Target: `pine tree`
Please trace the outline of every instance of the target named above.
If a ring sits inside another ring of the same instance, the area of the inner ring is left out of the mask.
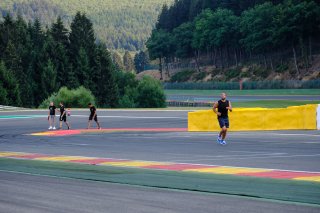
[[[79,80],[80,85],[82,85],[86,88],[90,88],[90,81],[91,83],[90,77],[91,71],[90,73],[90,68],[89,59],[87,54],[84,48],[81,47],[78,54],[77,59],[76,57],[77,62],[74,70],[78,80]]]
[[[134,60],[135,68],[137,71],[137,73],[144,71],[145,67],[149,62],[149,60],[148,56],[144,51],[140,51],[139,53],[135,55]]]
[[[80,49],[83,48],[86,53],[87,53],[89,61],[89,64],[93,66],[94,62],[95,54],[95,38],[94,33],[93,26],[91,22],[86,16],[85,14],[80,14],[82,13],[78,12],[77,13],[73,20],[71,24],[71,31],[69,36],[70,44],[69,50],[70,58],[74,65],[75,65]]]
[[[135,68],[134,70],[134,62],[132,58],[132,57],[128,51],[126,51],[123,57],[123,61],[125,69],[128,72],[134,72]]]
[[[110,54],[106,48],[102,45],[99,45],[97,48],[96,67],[96,71],[98,75],[99,78],[95,81],[98,86],[95,96],[100,106],[109,107],[115,107],[118,105],[119,99],[119,94],[117,85],[116,80],[115,72],[116,72],[110,56]]]
[[[119,71],[124,71],[125,69],[122,58],[121,57],[119,53],[115,51],[114,53],[113,51],[112,58],[112,59],[116,69]]]
[[[68,48],[69,46],[68,30],[65,27],[60,16],[59,15],[55,23],[52,24],[50,31],[50,33],[54,41],[58,44],[61,44],[65,47],[63,48]]]
[[[19,85],[12,71],[8,70],[5,65],[1,60],[0,65],[0,86],[3,88],[4,92],[1,92],[0,96],[6,104],[14,106],[21,106],[20,92]]]
[[[43,100],[56,91],[56,82],[57,72],[55,68],[53,63],[52,63],[51,59],[48,59],[46,63],[43,65],[41,73],[41,91],[42,91],[40,95],[41,95]]]

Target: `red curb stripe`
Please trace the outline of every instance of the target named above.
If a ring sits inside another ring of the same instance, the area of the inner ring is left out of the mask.
[[[195,169],[210,168],[214,168],[218,166],[208,166],[202,165],[204,166],[199,165],[185,164],[170,164],[168,165],[157,165],[143,166],[143,168],[154,169],[168,170],[177,171],[181,171],[189,169]]]
[[[76,135],[88,133],[97,133],[102,132],[100,133],[113,132],[140,132],[138,131],[143,132],[186,132],[189,130],[186,128],[105,128],[105,129],[98,130],[100,129],[84,129],[66,130],[50,131],[46,132],[34,133],[32,134],[41,134],[41,136],[59,136]]]
[[[319,174],[313,173],[298,172],[284,171],[269,171],[271,172],[266,172],[248,173],[239,173],[235,175],[241,176],[245,176],[260,177],[268,178],[283,179],[291,179],[301,177],[306,177],[319,176]]]
[[[36,154],[26,154],[28,155],[23,155],[9,156],[11,157],[23,159],[32,159],[44,157],[51,157],[50,155]]]

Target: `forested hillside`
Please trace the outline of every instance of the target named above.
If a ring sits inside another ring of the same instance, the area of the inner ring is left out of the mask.
[[[73,89],[82,86],[91,90],[95,97],[98,104],[105,106],[114,107],[118,102],[118,92],[115,69],[108,51],[105,45],[96,43],[92,22],[82,13],[78,12],[73,18],[69,32],[59,18],[48,27],[48,29],[44,30],[37,18],[33,23],[26,23],[23,18],[19,16],[15,19],[8,15],[4,17],[4,21],[0,23],[0,100],[1,104],[8,105],[32,107],[36,107],[45,99],[53,93],[58,91],[61,87],[66,86]]]
[[[0,0],[0,14],[5,15],[8,13],[15,16],[19,13],[25,21],[32,21],[38,18],[41,24],[50,26],[55,19],[60,16],[68,29],[74,16],[78,10],[79,11],[86,13],[87,17],[92,21],[97,38],[105,43],[109,49],[115,49],[138,50],[142,49],[154,26],[161,8],[164,3],[170,3],[174,0]]]
[[[176,0],[172,6],[164,6],[147,45],[151,59],[160,59],[160,72],[165,69],[168,73],[169,66],[179,65],[184,61],[194,62],[194,69],[201,71],[201,66],[210,65],[219,69],[225,76],[229,72],[228,68],[233,67],[231,74],[235,77],[248,77],[253,74],[265,78],[272,72],[281,72],[290,69],[290,74],[297,79],[312,66],[314,53],[320,53],[320,2],[315,0],[245,0],[241,1],[233,0]],[[253,73],[243,72],[236,68],[247,63],[260,66]]]

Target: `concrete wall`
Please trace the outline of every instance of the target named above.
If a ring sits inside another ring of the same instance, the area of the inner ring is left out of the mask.
[[[320,129],[320,105],[311,105],[295,106],[284,108],[275,108],[271,109],[265,108],[237,108],[233,109],[233,112],[229,112],[230,128],[231,131],[244,131],[267,130],[294,130],[305,129],[314,130],[318,128]],[[217,115],[211,110],[200,110],[202,111],[190,112],[188,114],[188,131],[216,131],[220,129],[217,119]],[[316,123],[318,118],[318,124]]]

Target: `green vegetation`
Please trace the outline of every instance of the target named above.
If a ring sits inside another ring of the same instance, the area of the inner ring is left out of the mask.
[[[320,94],[320,89],[272,89],[268,90],[165,90],[165,94],[168,95],[194,95],[215,96],[219,96],[222,92],[226,92],[229,96],[242,95],[274,95],[272,96],[283,95],[287,96],[294,95],[315,95],[319,96]]]
[[[120,99],[119,103],[119,107],[124,108],[161,108],[165,107],[165,96],[164,91],[160,82],[159,81],[145,75],[142,80],[139,81],[135,79],[135,75],[131,73],[119,72],[117,76],[117,79],[119,87]]]
[[[185,82],[189,80],[191,76],[196,72],[192,70],[184,70],[182,71],[177,73],[172,76],[170,81],[173,82]]]
[[[56,107],[60,102],[63,102],[66,107],[79,108],[83,108],[87,107],[87,104],[90,103],[95,104],[95,98],[91,92],[91,91],[82,86],[78,88],[70,90],[66,87],[62,87],[58,92],[53,94],[48,98],[41,103],[39,107],[40,108],[47,108],[49,105],[51,101],[55,103]]]
[[[70,107],[81,107],[86,106],[87,102],[95,102],[100,107],[114,108],[119,107],[165,107],[165,97],[160,82],[146,77],[140,81],[136,80],[134,74],[124,73],[121,69],[125,69],[129,72],[133,72],[135,68],[133,59],[127,50],[124,56],[124,63],[114,65],[111,56],[104,43],[96,43],[93,25],[85,14],[78,12],[74,18],[68,32],[60,17],[44,31],[38,19],[28,24],[19,16],[16,20],[8,15],[4,17],[4,21],[0,23],[0,59],[0,102],[4,104],[28,107],[46,107],[51,99],[57,102],[62,100]]]
[[[159,59],[160,73],[162,74],[163,64],[174,63],[180,59],[195,61],[197,71],[201,71],[201,65],[213,65],[225,71],[228,79],[238,77],[240,73],[236,69],[228,71],[224,68],[237,67],[247,63],[260,65],[252,73],[258,78],[265,78],[273,71],[281,72],[288,68],[288,64],[293,64],[290,74],[295,78],[299,78],[312,66],[312,53],[319,53],[320,49],[316,44],[320,42],[320,1],[306,0],[302,1],[290,0],[261,0],[257,1],[247,0],[239,1],[223,0],[219,1],[203,0],[177,0],[170,6],[164,6],[159,16],[158,21],[147,44],[151,59]]]
[[[139,92],[137,98],[139,105],[137,106],[141,107],[146,108],[152,107],[159,108],[165,107],[165,102],[166,98],[161,84],[159,81],[152,78],[148,76],[144,76],[142,80],[139,83],[138,88],[137,88]]]
[[[109,49],[139,50],[143,48],[145,42],[149,36],[153,28],[162,5],[166,2],[170,4],[173,0],[115,0],[31,0],[0,0],[0,14],[4,14],[9,13],[14,15],[21,14],[25,20],[33,22],[35,18],[38,18],[44,26],[50,26],[53,21],[57,19],[58,16],[62,17],[64,23],[69,26],[71,23],[74,15],[79,11],[84,13],[92,20],[97,37],[97,40],[105,43]]]
[[[45,99],[65,85],[71,89],[81,86],[91,90],[94,95],[99,106],[110,107],[116,107],[119,99],[115,77],[116,70],[113,64],[109,53],[106,47],[103,43],[96,43],[93,26],[90,20],[82,13],[77,13],[71,24],[71,31],[67,30],[60,17],[44,31],[39,19],[27,24],[24,19],[20,16],[15,19],[8,15],[4,17],[4,21],[0,23],[0,58],[3,82],[3,90],[0,97],[1,102],[16,106],[37,107]]]

